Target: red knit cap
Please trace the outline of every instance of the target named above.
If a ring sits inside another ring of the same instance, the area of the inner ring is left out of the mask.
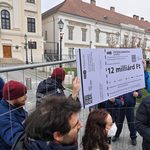
[[[3,98],[6,100],[13,100],[23,96],[27,93],[27,90],[26,85],[25,87],[22,83],[15,81],[12,80],[10,81],[4,85],[3,90]]]
[[[65,70],[61,68],[56,68],[53,70],[53,74],[52,72],[51,76],[55,76],[59,77],[62,81],[65,79]]]

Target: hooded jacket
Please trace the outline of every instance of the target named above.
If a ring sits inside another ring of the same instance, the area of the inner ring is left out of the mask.
[[[65,89],[62,85],[62,84],[53,79],[48,77],[47,79],[40,82],[37,89],[36,96],[36,101],[37,105],[39,103],[41,103],[43,97],[45,97],[47,95],[64,96],[65,96],[64,92],[62,91]]]
[[[3,99],[2,98],[0,105],[0,150],[11,150],[12,147],[14,143],[19,136],[24,130],[25,129],[24,125],[24,121],[27,116],[28,116],[27,112],[22,108],[24,107],[15,107],[11,105],[6,101]],[[11,114],[10,112],[11,110]]]

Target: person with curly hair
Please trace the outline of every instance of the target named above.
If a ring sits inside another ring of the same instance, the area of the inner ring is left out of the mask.
[[[113,123],[111,115],[104,109],[99,109],[91,111],[88,117],[85,129],[85,133],[82,139],[82,143],[81,143],[83,147],[83,150],[112,150],[111,145],[109,145],[109,137],[111,137],[115,135],[117,128],[115,123]]]

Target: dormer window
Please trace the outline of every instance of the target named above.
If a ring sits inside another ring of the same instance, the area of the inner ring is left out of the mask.
[[[35,0],[27,0],[27,2],[32,3],[34,4],[35,2]]]

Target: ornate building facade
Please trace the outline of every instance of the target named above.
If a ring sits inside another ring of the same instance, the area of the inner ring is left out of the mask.
[[[144,20],[144,18],[139,19],[139,16],[135,15],[134,14],[132,18],[115,12],[115,7],[110,7],[110,10],[109,10],[96,6],[96,2],[97,1],[93,0],[89,3],[84,2],[81,0],[65,0],[65,1],[51,9],[47,11],[42,14],[42,31],[45,41],[55,42],[59,42],[60,32],[57,25],[61,18],[64,23],[64,27],[62,31],[63,35],[62,46],[62,55],[69,55],[72,59],[75,54],[75,49],[78,48],[143,48],[143,53],[147,54],[147,57],[150,57],[150,54],[148,50],[150,50],[150,22]]]
[[[42,62],[43,46],[42,30],[41,13],[41,0],[0,0],[0,18],[1,16],[0,23],[0,58],[16,58],[25,62],[26,60],[26,55],[27,53],[27,58],[30,64],[31,58],[31,46],[27,43],[30,41],[34,42],[33,43],[32,49],[33,61],[36,62]],[[26,51],[25,44],[26,42],[27,44],[27,49]],[[25,34],[27,39],[25,42]]]

